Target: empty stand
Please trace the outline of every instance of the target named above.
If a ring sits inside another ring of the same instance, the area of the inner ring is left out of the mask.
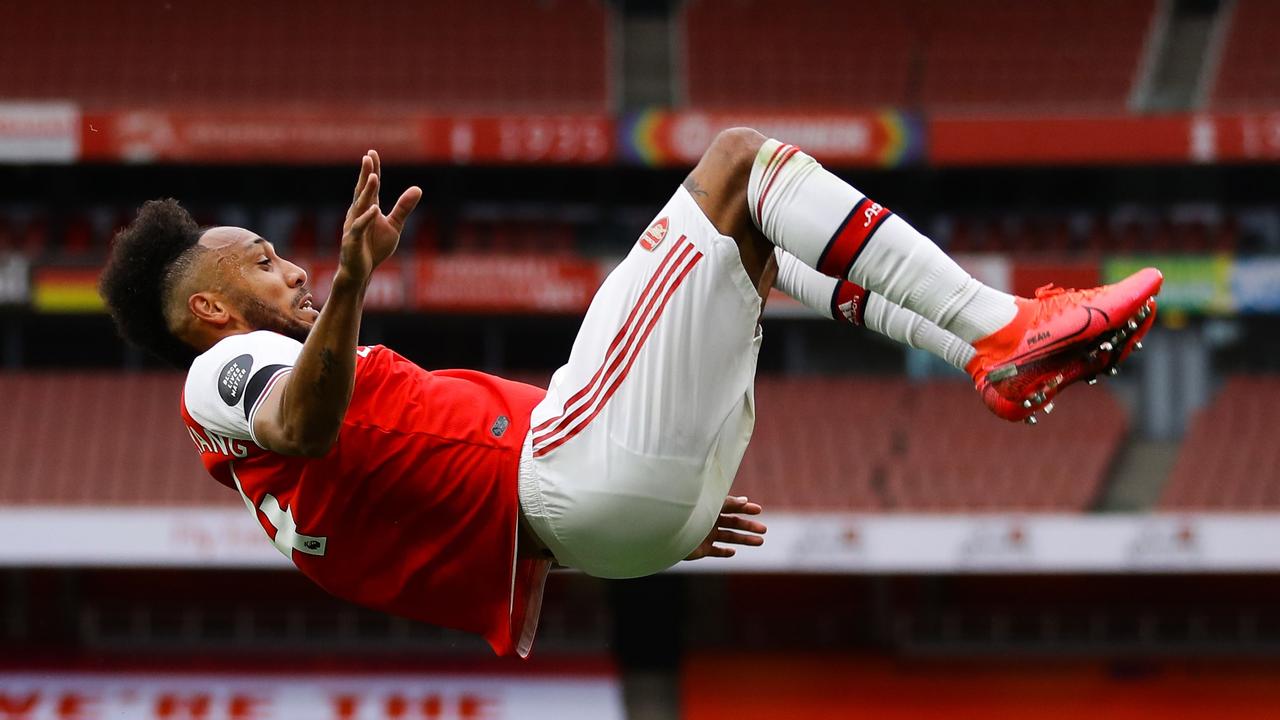
[[[863,0],[859,2],[829,2],[821,0],[689,0],[683,17],[686,94],[690,105],[705,108],[839,109],[905,105],[909,102],[915,34],[904,3],[893,0]]]
[[[1236,376],[1228,379],[1209,405],[1198,413],[1190,425],[1173,471],[1160,500],[1160,507],[1167,509],[1197,508],[1201,509],[1280,510],[1280,444],[1276,443],[1276,428],[1280,426],[1280,408],[1275,404],[1280,392],[1280,376]]]
[[[1237,0],[1234,7],[1211,96],[1213,106],[1219,109],[1274,109],[1280,102],[1280,64],[1276,58],[1276,47],[1280,39],[1280,4],[1270,0]]]
[[[175,374],[127,374],[121,373],[61,374],[0,374],[0,397],[4,397],[5,411],[0,414],[0,504],[146,505],[241,504],[240,497],[206,475],[181,421],[178,407],[183,378]]]
[[[455,228],[454,239],[454,249],[461,252],[552,254],[563,255],[572,254],[574,249],[574,227],[569,223],[549,221],[464,221]]]
[[[32,259],[38,258],[49,252],[49,224],[45,215],[40,213],[30,214],[9,213],[0,208],[0,253],[11,252],[20,253]]]
[[[1182,253],[1195,254],[1235,252],[1240,245],[1240,227],[1236,217],[1224,213],[1221,208],[1175,207],[1142,209],[1141,213],[1115,211],[1109,216],[1089,211],[1063,211],[1033,214],[1015,211],[997,215],[960,215],[944,217],[934,233],[935,238],[951,252],[1050,253],[1071,254]]]
[[[1117,112],[1125,109],[1154,10],[1156,0],[1065,0],[1051,3],[984,0],[960,3],[953,0],[863,0],[837,3],[818,0],[692,0],[684,15],[684,53],[688,104],[704,108],[870,109],[887,105],[917,107],[940,112]]]
[[[913,387],[909,413],[903,419],[903,452],[885,468],[884,495],[889,508],[928,511],[1006,509],[1084,511],[1096,501],[1127,429],[1126,413],[1106,390],[1081,388],[1064,397],[1052,415],[1044,418],[1042,428],[999,421],[987,413],[967,383],[933,382]]]
[[[884,505],[875,487],[875,469],[883,465],[893,451],[899,428],[891,419],[898,417],[907,396],[906,381],[900,378],[876,379],[814,379],[760,378],[756,385],[757,427],[733,487],[733,493],[746,495],[770,506],[807,510],[878,510]]]
[[[976,0],[960,3],[947,0],[917,0],[915,21],[921,32],[919,104],[936,112],[1014,112],[1030,110],[1073,112],[1117,112],[1125,110],[1155,5],[1154,0],[1066,0],[1059,2],[1007,2],[1003,0]]]
[[[1026,254],[1085,255],[1157,253],[1207,254],[1255,251],[1269,243],[1272,232],[1258,227],[1257,219],[1249,228],[1246,210],[1202,203],[1153,207],[1126,206],[1105,211],[1095,209],[1011,210],[943,215],[920,227],[949,252],[985,252]],[[614,253],[632,240],[635,225],[647,222],[651,208],[641,210],[645,219],[633,222],[619,215],[604,221],[599,210],[571,205],[486,205],[463,209],[447,221],[427,208],[418,210],[401,244],[402,251],[437,252],[462,251],[569,255],[584,252],[595,237],[604,252]],[[0,251],[16,251],[34,259],[77,264],[102,260],[110,238],[133,219],[133,211],[107,207],[73,207],[48,216],[46,208],[0,208]],[[287,258],[317,255],[341,234],[342,206],[266,207],[224,206],[222,213],[195,211],[202,226],[244,222],[244,217],[262,216],[252,225],[267,235]],[[1267,210],[1265,227],[1275,227],[1275,210]],[[599,231],[605,222],[613,223],[606,232]]]
[[[1038,429],[1005,422],[990,416],[967,383],[946,381],[912,384],[903,379],[793,379],[761,378],[757,384],[757,428],[733,489],[776,508],[824,510],[981,511],[988,510],[1083,511],[1096,502],[1127,430],[1126,412],[1110,394],[1100,389],[1074,391]]]
[[[1077,390],[1039,429],[1010,424],[990,416],[965,382],[941,381],[915,385],[902,378],[765,378],[757,382],[757,430],[733,489],[775,508],[841,511],[1084,510],[1095,500],[1127,427],[1124,412],[1105,390]],[[0,374],[0,396],[6,398],[6,412],[0,416],[0,504],[142,505],[239,504],[239,497],[205,475],[177,414],[182,378],[175,374]]]
[[[397,105],[433,109],[573,112],[607,110],[610,83],[608,10],[601,0],[481,0],[466,2],[397,0],[357,6],[289,0],[267,3],[238,0],[211,3],[52,0],[35,3],[6,3],[0,23],[0,97],[72,99],[91,107],[188,104],[212,106],[262,102]]]

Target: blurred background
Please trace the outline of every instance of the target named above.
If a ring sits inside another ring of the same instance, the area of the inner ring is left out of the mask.
[[[335,718],[1139,718],[1280,718],[1280,61],[1280,3],[1272,0],[471,0],[306,1],[48,0],[0,7],[0,718]],[[759,428],[734,489],[766,505],[769,544],[728,561],[704,560],[649,579],[609,583],[566,572],[552,575],[533,660],[497,661],[478,639],[349,607],[311,586],[274,551],[236,496],[205,476],[176,413],[181,376],[119,342],[94,289],[112,235],[146,198],[177,196],[204,223],[250,226],[308,269],[323,297],[361,153],[380,150],[389,192],[420,183],[427,197],[369,294],[363,342],[387,344],[428,368],[472,367],[539,383],[564,359],[595,286],[638,237],[719,128],[749,125],[798,145],[927,233],[985,282],[1026,295],[1045,283],[1089,287],[1153,263],[1166,273],[1158,327],[1118,378],[1070,390],[1037,428],[1007,425],[987,413],[962,375],[926,356],[813,316],[781,297],[769,303],[758,385]]]

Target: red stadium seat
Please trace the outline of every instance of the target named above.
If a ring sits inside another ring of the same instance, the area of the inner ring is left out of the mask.
[[[0,415],[0,504],[184,505],[199,504],[239,504],[239,496],[206,476],[181,423],[177,408],[183,379],[175,374],[63,373],[55,374],[0,374],[0,395],[6,399],[6,411]],[[67,409],[66,398],[75,398],[74,410]]]
[[[599,0],[479,0],[468,2],[389,0],[354,12],[348,6],[292,0],[268,3],[236,0],[212,3],[139,3],[117,0],[87,3],[76,0],[7,4],[0,26],[0,97],[72,99],[90,107],[184,104],[204,107],[256,103],[321,103],[401,105],[449,111],[472,110],[598,112],[608,109],[610,73],[608,8]]]
[[[889,423],[864,421],[878,414],[856,411],[879,408],[892,414],[903,393],[905,382],[898,378],[883,380],[761,378],[756,384],[757,424],[754,438],[743,461],[733,491],[777,506],[808,510],[877,510],[883,505],[874,489],[874,468],[892,451],[895,428]],[[833,420],[831,408],[841,408],[841,413],[850,412],[860,421],[854,426]]]
[[[1161,497],[1160,507],[1168,509],[1191,509],[1280,510],[1280,446],[1274,442],[1275,428],[1280,425],[1280,410],[1274,403],[1280,389],[1280,376],[1237,376],[1228,379],[1209,405],[1198,413],[1189,427],[1173,471]]]
[[[956,216],[943,224],[944,234],[937,238],[950,252],[999,252],[1043,257],[1046,253],[1060,255],[1075,253],[1112,254],[1167,253],[1201,254],[1234,251],[1239,235],[1238,221],[1233,217],[1202,216],[1187,218],[1179,217],[1179,207],[1170,208],[1155,209],[1156,218],[1124,215],[1111,219],[1092,213],[1079,218],[1082,224],[1073,229],[1071,214],[1030,214],[1017,211],[986,216]]]
[[[989,417],[967,384],[946,381],[914,385],[902,379],[795,379],[761,378],[757,384],[757,429],[732,491],[756,497],[774,507],[804,510],[980,511],[984,510],[1083,511],[1096,502],[1127,429],[1126,413],[1108,393],[1100,390],[1070,398],[1047,420],[1051,430],[1009,424]]]
[[[18,247],[22,252],[30,257],[38,257],[50,251],[49,230],[49,222],[45,216],[37,215],[29,220],[21,233],[18,243]]]
[[[688,103],[701,108],[795,108],[815,109],[868,108],[908,105],[915,34],[904,3],[893,0],[863,0],[859,2],[827,2],[823,0],[692,0],[684,5],[683,27]]]
[[[914,385],[902,378],[761,378],[757,385],[757,429],[732,490],[777,507],[797,510],[866,511],[1086,510],[1096,499],[1126,431],[1125,413],[1106,391],[1079,392],[1045,421],[1051,428],[1028,428],[991,418],[966,383],[942,381]],[[135,505],[238,504],[238,496],[206,477],[178,419],[179,375],[114,373],[108,374],[0,374],[0,395],[7,398],[9,412],[0,416],[0,504],[124,504]],[[61,397],[78,397],[76,413],[59,412]]]
[[[1154,0],[1074,0],[1048,3],[1036,2],[1011,3],[1000,0],[978,0],[959,4],[950,0],[917,0],[914,21],[922,33],[919,105],[937,112],[1016,112],[1022,110],[1069,112],[1123,111],[1137,73],[1138,63],[1155,6]]]
[[[885,106],[918,107],[940,112],[1112,112],[1125,110],[1155,6],[1155,0],[1070,0],[1050,3],[985,0],[961,3],[950,0],[859,0],[855,2],[823,2],[819,0],[691,0],[683,16],[687,103],[702,108],[868,109]]]
[[[60,251],[63,256],[69,258],[84,257],[95,250],[94,231],[89,218],[83,215],[75,215],[68,219],[63,231],[62,240]]]
[[[17,235],[14,230],[14,224],[7,215],[0,215],[0,253],[17,250]]]
[[[314,213],[303,211],[299,215],[290,235],[286,251],[293,257],[310,257],[315,255],[317,246],[317,222]]]
[[[1272,0],[1239,0],[1233,4],[1234,10],[1230,18],[1226,43],[1217,70],[1217,76],[1211,94],[1211,104],[1218,109],[1274,109],[1280,101],[1280,64],[1276,60],[1275,47],[1280,38],[1280,5]]]

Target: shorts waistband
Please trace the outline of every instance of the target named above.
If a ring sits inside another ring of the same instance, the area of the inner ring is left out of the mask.
[[[518,493],[521,509],[527,517],[534,515],[541,516],[546,515],[539,486],[539,479],[534,464],[532,452],[532,430],[524,438],[519,460],[518,477]]]
[[[519,461],[518,478],[518,497],[523,528],[533,534],[544,549],[542,554],[549,559],[555,559],[554,544],[547,539],[554,538],[554,532],[550,526],[550,521],[546,513],[541,490],[541,482],[535,467],[532,452],[532,430],[530,430],[523,443]]]

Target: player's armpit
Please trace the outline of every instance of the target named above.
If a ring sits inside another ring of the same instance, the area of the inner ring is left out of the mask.
[[[326,455],[337,437],[316,437],[308,435],[302,423],[292,422],[285,411],[287,394],[292,374],[286,374],[273,384],[252,416],[251,428],[254,439],[261,447],[283,455],[321,457]]]

